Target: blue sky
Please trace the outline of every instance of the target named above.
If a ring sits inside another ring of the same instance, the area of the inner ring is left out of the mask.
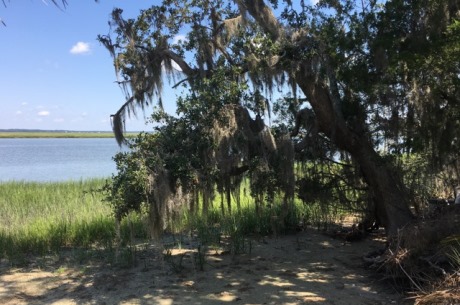
[[[7,25],[0,27],[0,129],[20,128],[33,129],[96,130],[111,130],[110,117],[124,103],[124,97],[118,86],[114,83],[116,79],[110,55],[96,39],[98,34],[107,34],[109,30],[108,22],[110,13],[114,7],[124,8],[124,17],[135,17],[140,9],[148,7],[158,1],[132,0],[103,0],[97,3],[91,0],[70,0],[66,8],[61,10],[54,6],[50,0],[7,1],[6,9],[0,2],[0,17]],[[141,111],[138,117],[127,122],[127,131],[150,130],[146,125]],[[170,92],[164,96],[165,108],[173,110],[175,94]],[[152,113],[147,108],[146,115]]]
[[[115,113],[124,102],[124,96],[118,86],[114,83],[116,79],[110,55],[96,39],[97,34],[109,34],[108,20],[113,8],[118,7],[123,9],[125,18],[137,16],[140,9],[146,8],[154,4],[159,4],[161,0],[101,0],[98,4],[91,0],[69,0],[66,8],[61,10],[52,4],[51,0],[6,1],[7,8],[0,3],[0,19],[7,24],[0,27],[0,129],[41,129],[54,130],[58,129],[71,130],[111,130],[110,114]],[[131,118],[127,123],[127,131],[151,130],[151,126],[146,126],[143,114],[139,111],[138,118]],[[166,89],[163,95],[163,104],[168,112],[173,113],[176,93]],[[146,109],[145,114],[150,115],[152,109]]]

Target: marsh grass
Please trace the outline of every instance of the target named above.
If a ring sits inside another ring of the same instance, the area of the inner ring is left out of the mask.
[[[105,179],[91,179],[79,181],[36,183],[32,182],[8,182],[0,183],[0,259],[5,258],[11,261],[26,261],[29,256],[41,256],[60,253],[64,250],[72,250],[78,258],[91,256],[90,251],[96,249],[108,258],[113,257],[116,249],[116,228],[110,204],[104,201],[104,195],[99,191],[105,183]],[[193,213],[183,211],[178,213],[167,229],[174,237],[174,246],[179,246],[194,236],[199,241],[199,245],[211,248],[225,248],[234,254],[251,252],[251,239],[287,233],[301,225],[313,224],[323,219],[329,219],[335,215],[321,215],[325,211],[317,204],[306,205],[297,199],[287,214],[283,210],[281,199],[275,200],[275,204],[265,207],[257,213],[252,198],[247,194],[242,194],[240,209],[233,205],[231,214],[226,211],[222,214],[220,198],[216,197],[213,205],[205,215],[200,211]],[[132,261],[132,253],[128,250],[133,248],[133,242],[148,239],[148,230],[143,214],[132,213],[122,221],[120,228],[120,244]]]
[[[29,255],[43,255],[69,248],[83,248],[98,247],[106,249],[112,249],[115,233],[115,226],[109,205],[103,201],[102,194],[96,191],[105,183],[103,179],[77,181],[39,183],[31,182],[5,182],[0,184],[0,213],[1,217],[0,228],[0,257],[13,259]],[[141,224],[141,216],[131,215],[122,225],[122,240],[129,238],[134,227],[137,235],[145,234],[138,229]]]
[[[199,241],[199,245],[205,246],[211,249],[216,248],[224,249],[235,255],[238,254],[251,252],[251,240],[256,239],[261,240],[267,236],[276,237],[283,234],[291,233],[307,225],[312,224],[312,215],[319,214],[320,208],[317,204],[309,205],[305,205],[299,200],[295,200],[290,210],[286,214],[280,198],[275,200],[275,204],[263,207],[258,213],[253,203],[255,201],[248,195],[244,195],[241,200],[240,209],[235,206],[232,207],[232,214],[226,212],[222,214],[219,197],[215,198],[214,203],[206,214],[198,213],[192,214],[185,211],[170,224],[169,231],[178,233],[175,236],[176,246],[180,246],[186,240],[195,236]],[[188,232],[184,236],[184,232]]]

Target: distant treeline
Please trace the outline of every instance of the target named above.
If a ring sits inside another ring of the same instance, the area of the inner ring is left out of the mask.
[[[56,130],[40,130],[18,129],[0,129],[0,138],[110,138],[114,137],[113,132],[109,131],[78,131]],[[139,132],[128,132],[127,137],[135,136]]]

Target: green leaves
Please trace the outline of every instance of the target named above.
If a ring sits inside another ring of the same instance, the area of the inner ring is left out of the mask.
[[[128,153],[118,153],[114,158],[117,168],[117,174],[112,176],[112,179],[107,181],[102,190],[106,196],[105,200],[111,204],[116,218],[121,219],[126,216],[132,211],[140,211],[142,204],[147,202],[147,187],[146,183],[147,179],[147,174],[145,166],[142,163],[142,159],[135,153]]]

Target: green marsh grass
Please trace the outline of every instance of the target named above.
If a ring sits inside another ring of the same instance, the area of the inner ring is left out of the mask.
[[[112,249],[115,235],[115,226],[110,207],[104,200],[101,193],[96,191],[104,185],[104,179],[90,179],[79,181],[38,183],[34,182],[8,182],[0,183],[0,257],[13,259],[19,256],[36,255],[43,255],[67,248],[81,248],[100,247],[106,249]],[[122,223],[121,232],[131,231],[134,226],[138,235],[147,235],[139,231],[141,217],[131,216],[128,220]],[[129,235],[124,233],[122,239]]]
[[[115,252],[116,228],[110,205],[104,201],[104,195],[98,191],[105,183],[105,179],[90,179],[79,181],[35,183],[36,182],[0,182],[0,258],[6,258],[11,260],[24,259],[31,255],[46,255],[60,252],[65,249],[83,251],[95,249],[108,250],[109,256]],[[189,234],[196,236],[204,246],[221,247],[224,238],[230,251],[235,254],[250,251],[250,237],[259,238],[270,235],[277,235],[287,233],[300,224],[310,224],[335,215],[323,215],[324,211],[318,204],[307,205],[296,199],[287,215],[283,209],[281,198],[275,199],[275,203],[256,212],[253,198],[248,194],[242,192],[239,209],[233,200],[231,215],[226,209],[223,215],[220,204],[221,198],[217,195],[207,214],[203,215],[201,211],[194,213],[186,211],[176,214],[174,221],[169,224],[167,231],[179,236],[179,243]],[[133,240],[148,240],[148,230],[145,224],[144,216],[137,213],[132,213],[122,221],[120,228],[121,246],[124,247],[132,245]]]
[[[183,211],[170,225],[169,230],[176,233],[180,244],[188,236],[183,236],[184,232],[188,232],[197,237],[201,244],[213,248],[225,248],[233,254],[246,253],[251,251],[251,239],[261,239],[267,236],[279,236],[283,234],[290,233],[298,229],[303,225],[312,221],[311,217],[318,209],[318,205],[306,205],[296,199],[286,215],[280,198],[278,198],[272,206],[265,206],[257,213],[254,204],[254,200],[249,194],[241,194],[240,209],[237,208],[235,200],[233,200],[231,215],[226,209],[223,215],[220,204],[221,200],[220,195],[217,195],[212,205],[205,216],[200,212],[192,214],[187,211]]]

